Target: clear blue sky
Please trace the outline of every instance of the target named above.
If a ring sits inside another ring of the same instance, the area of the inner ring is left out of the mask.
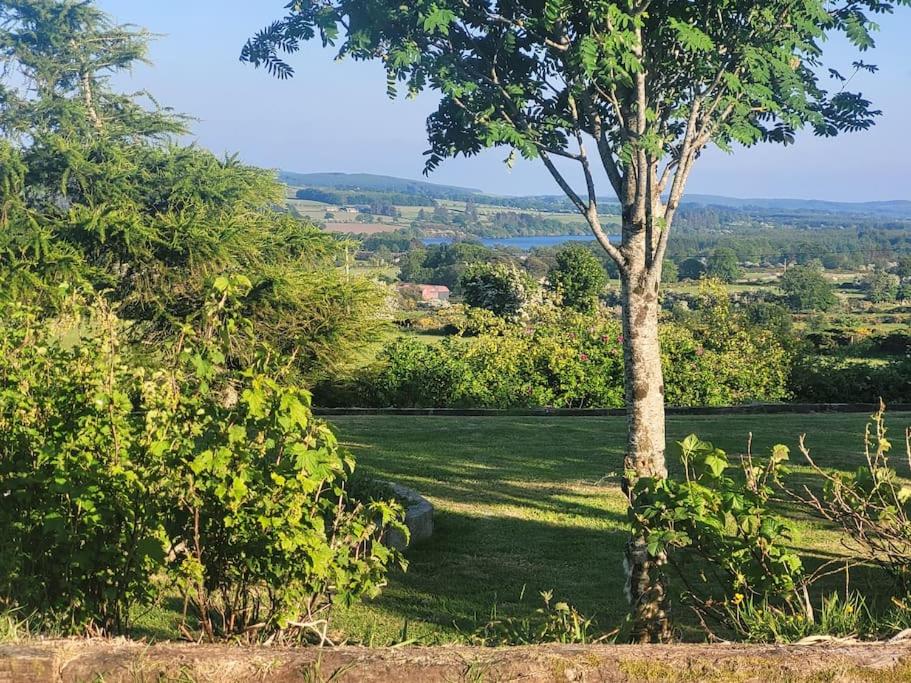
[[[101,0],[97,3],[119,22],[137,24],[162,35],[151,47],[152,66],[138,68],[121,86],[151,91],[161,103],[199,118],[193,129],[200,144],[218,152],[238,152],[245,161],[264,166],[304,172],[329,171],[370,172],[420,179],[425,145],[424,120],[435,104],[432,94],[415,100],[387,100],[382,69],[377,63],[333,62],[333,53],[313,43],[291,60],[298,72],[295,79],[282,82],[237,61],[240,49],[248,36],[282,14],[286,0]],[[688,189],[692,192],[748,197],[795,197],[855,201],[911,198],[911,118],[911,9],[902,8],[893,16],[883,17],[878,49],[865,59],[881,66],[879,75],[858,75],[852,83],[885,112],[874,130],[825,141],[807,135],[789,148],[767,145],[729,155],[713,149],[701,158]],[[559,190],[538,162],[519,162],[511,172],[502,163],[506,150],[495,150],[474,159],[447,161],[429,180],[507,194],[557,194]],[[837,65],[848,71],[853,54],[836,46]]]

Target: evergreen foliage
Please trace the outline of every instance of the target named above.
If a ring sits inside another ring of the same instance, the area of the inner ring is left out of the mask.
[[[381,326],[384,292],[368,281],[345,277],[337,268],[347,245],[280,209],[284,191],[271,172],[244,165],[232,156],[221,160],[201,148],[176,145],[173,136],[186,131],[186,119],[137,94],[121,94],[110,88],[109,77],[144,59],[149,36],[145,31],[115,25],[91,3],[41,0],[5,3],[0,10],[0,216],[0,297],[53,306],[59,283],[66,281],[89,285],[119,305],[118,314],[135,323],[130,329],[135,339],[155,344],[180,334],[183,322],[199,317],[212,281],[223,273],[244,273],[253,284],[247,312],[256,322],[256,332],[294,360],[305,376],[318,376],[345,362],[355,348],[373,337]],[[239,338],[233,351],[239,359],[249,355],[252,340]]]

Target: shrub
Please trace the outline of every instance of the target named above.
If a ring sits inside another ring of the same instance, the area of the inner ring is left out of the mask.
[[[527,274],[514,265],[505,263],[479,263],[469,267],[461,277],[460,284],[465,303],[471,306],[488,310],[500,317],[510,319],[516,318],[530,301],[534,288],[534,284]]]
[[[621,335],[618,322],[599,315],[586,315],[547,304],[534,308],[533,323],[521,324],[473,317],[471,323],[478,333],[476,338],[450,338],[433,347],[412,339],[400,339],[387,346],[381,354],[379,365],[363,378],[363,401],[375,405],[443,407],[495,407],[500,408],[545,406],[568,407],[617,406],[623,402]]]
[[[197,328],[185,327],[180,343],[157,358],[132,359],[121,346],[124,325],[100,302],[86,304],[74,297],[65,324],[43,319],[36,311],[10,303],[0,319],[0,490],[5,494],[0,513],[0,533],[10,551],[0,555],[0,600],[76,632],[89,628],[109,633],[126,630],[132,606],[151,603],[167,577],[173,577],[206,637],[266,633],[325,638],[328,608],[335,603],[378,592],[386,569],[399,558],[378,541],[385,526],[400,526],[400,507],[382,502],[357,503],[348,496],[346,480],[354,468],[353,458],[338,445],[329,427],[311,415],[309,394],[274,369],[273,354],[263,345],[248,367],[233,368],[226,353],[236,333],[250,334],[251,323],[241,316],[251,283],[243,277],[220,277]]]
[[[646,539],[650,554],[654,555],[674,549],[692,548],[703,558],[722,571],[727,580],[723,587],[731,597],[736,593],[762,597],[788,597],[797,587],[802,567],[800,560],[787,546],[793,532],[786,521],[770,513],[768,505],[773,483],[777,480],[788,457],[788,448],[776,445],[765,464],[749,458],[742,465],[742,479],[731,474],[732,466],[725,452],[691,434],[678,444],[684,479],[639,479],[634,497],[638,504],[630,510],[632,524]]]
[[[450,352],[459,342],[449,339],[444,340],[437,348],[413,338],[400,338],[385,346],[379,356],[380,370],[363,376],[360,383],[365,387],[359,391],[366,395],[368,404],[384,406],[390,405],[398,407],[445,407],[457,405],[458,386],[465,371],[455,359],[459,354]]]
[[[787,382],[792,358],[774,331],[755,326],[742,312],[734,309],[723,285],[717,281],[707,280],[701,284],[695,312],[687,316],[684,325],[665,324],[660,330],[667,401],[673,405],[697,405],[720,406],[755,401],[774,401],[786,399],[790,394]]]
[[[164,401],[166,390],[162,374],[131,365],[122,353],[119,323],[105,306],[83,307],[77,298],[68,298],[65,321],[58,325],[47,324],[35,309],[7,303],[0,314],[0,493],[0,529],[5,550],[0,555],[0,593],[5,601],[76,632],[90,625],[108,634],[127,628],[131,606],[150,600],[156,591],[151,578],[163,566],[168,539],[163,521],[172,489],[170,464],[144,414]]]
[[[911,359],[900,359],[878,364],[823,356],[806,356],[797,359],[793,367],[790,382],[795,399],[811,402],[843,402],[847,396],[855,401],[873,402],[880,398],[891,403],[911,400]]]
[[[624,403],[622,334],[619,322],[601,310],[585,314],[544,302],[528,309],[526,322],[510,322],[474,313],[465,322],[477,336],[473,338],[450,338],[433,347],[414,339],[400,339],[384,347],[376,366],[359,377],[361,404],[406,407],[547,407],[570,408],[622,407]],[[788,397],[787,380],[791,358],[771,332],[752,328],[744,317],[731,309],[726,298],[707,297],[705,306],[689,323],[689,328],[669,322],[660,329],[667,402],[676,405],[724,405],[756,400],[778,400]],[[350,401],[350,393],[323,388],[320,395]]]
[[[779,285],[790,308],[795,311],[826,311],[833,307],[837,300],[834,286],[823,274],[821,267],[813,265],[793,266],[786,271],[780,279]]]
[[[636,482],[633,498],[636,502],[629,512],[634,536],[644,538],[649,556],[666,558],[686,584],[685,598],[703,619],[712,618],[727,627],[737,629],[739,624],[728,607],[749,600],[793,614],[801,613],[804,607],[799,594],[803,569],[799,556],[789,547],[793,532],[789,523],[771,512],[769,502],[773,488],[788,457],[788,448],[776,445],[766,463],[754,462],[751,456],[744,460],[741,468],[733,468],[726,453],[692,434],[678,444],[684,478],[641,478]],[[686,565],[689,557],[696,557],[705,565],[699,574],[701,581],[687,580]],[[741,469],[740,476],[731,473],[732,469]]]
[[[885,422],[885,407],[881,404],[879,411],[873,416],[865,431],[863,462],[853,474],[832,473],[816,464],[803,437],[800,442],[801,451],[815,474],[825,482],[822,493],[818,494],[805,488],[801,495],[797,494],[810,509],[842,530],[858,558],[879,564],[900,582],[906,595],[911,587],[911,489],[890,464],[889,453],[892,449]],[[906,462],[911,466],[911,427],[904,434]]]
[[[582,312],[592,311],[597,303],[599,295],[607,284],[607,274],[600,260],[588,247],[577,244],[570,244],[559,250],[556,255],[556,264],[548,273],[548,287],[559,295],[564,305]]]

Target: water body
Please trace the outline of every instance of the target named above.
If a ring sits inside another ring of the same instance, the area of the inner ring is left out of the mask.
[[[568,242],[591,242],[596,239],[591,235],[541,235],[537,236],[531,236],[504,238],[480,238],[479,241],[486,247],[510,247],[522,250],[529,250],[540,247],[558,246]],[[444,237],[426,238],[422,240],[426,245],[447,244],[454,242],[454,238]],[[619,242],[619,235],[610,235],[611,242]]]

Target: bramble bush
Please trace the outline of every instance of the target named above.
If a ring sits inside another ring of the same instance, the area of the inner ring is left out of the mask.
[[[323,402],[405,407],[542,407],[575,408],[618,407],[624,406],[622,332],[618,319],[600,308],[587,313],[565,308],[547,299],[529,307],[523,321],[506,321],[470,308],[464,332],[476,336],[450,337],[434,347],[418,340],[401,338],[385,346],[376,365],[361,374],[354,389],[320,392]],[[666,322],[660,330],[667,400],[670,405],[727,405],[752,401],[773,401],[788,398],[789,354],[772,333],[752,326],[742,314],[732,309],[721,289],[709,289],[702,308],[684,325]]]
[[[128,626],[130,606],[149,601],[156,591],[151,578],[163,567],[168,540],[163,521],[170,492],[169,462],[140,412],[162,401],[163,376],[130,364],[123,355],[118,320],[101,304],[82,306],[78,295],[68,296],[64,318],[56,326],[41,318],[37,310],[15,303],[5,303],[0,314],[0,524],[4,552],[0,553],[0,593],[3,601],[74,631],[90,625],[104,632],[120,632]]]
[[[189,330],[180,354],[182,372],[176,373],[171,406],[160,427],[169,437],[168,446],[180,473],[172,532],[179,587],[195,611],[206,637],[256,634],[260,629],[326,640],[326,612],[335,600],[348,604],[361,595],[375,596],[383,585],[386,567],[399,556],[378,541],[385,529],[393,525],[407,536],[407,528],[400,523],[400,506],[382,501],[356,502],[348,496],[346,480],[356,465],[351,455],[340,448],[328,425],[312,417],[309,393],[269,371],[268,358],[264,353],[248,369],[229,371],[220,348],[240,327],[252,325],[240,313],[251,284],[244,278],[219,278],[215,284],[217,296],[209,302],[208,323],[199,333]]]
[[[70,296],[65,319],[48,320],[25,306],[6,303],[0,322],[0,491],[4,497],[0,525],[5,551],[0,558],[0,601],[73,631],[124,632],[134,606],[150,604],[163,591],[181,591],[188,609],[185,630],[199,624],[203,636],[325,638],[330,605],[379,592],[387,569],[402,559],[379,542],[385,527],[402,527],[400,506],[382,501],[358,502],[349,495],[346,482],[355,461],[338,444],[328,425],[312,417],[308,392],[286,381],[268,348],[262,346],[248,367],[229,367],[226,350],[233,336],[250,328],[242,313],[250,283],[245,277],[217,277],[200,325],[185,327],[180,340],[155,363],[145,357],[140,364],[122,344],[123,324],[101,300]]]
[[[682,585],[681,597],[696,613],[706,634],[715,637],[715,628],[749,642],[794,642],[810,636],[845,636],[878,639],[908,627],[907,604],[911,581],[911,487],[890,462],[891,441],[887,437],[883,405],[865,429],[863,461],[854,473],[833,472],[816,464],[802,436],[799,447],[817,483],[796,485],[787,479],[788,448],[775,445],[768,459],[760,461],[747,452],[738,466],[732,465],[726,453],[692,435],[678,443],[683,475],[664,479],[641,478],[635,484],[635,504],[629,511],[632,526],[646,539],[648,554],[664,559]],[[840,531],[848,557],[838,556],[807,574],[801,559],[793,548],[793,525],[774,511],[776,492],[799,504],[809,517]],[[895,578],[891,609],[868,603],[862,595],[845,590],[844,595],[824,594],[811,598],[811,590],[822,577],[874,562]],[[906,465],[911,467],[911,428],[904,432]]]
[[[843,532],[846,547],[854,551],[855,557],[865,562],[878,563],[895,578],[905,595],[911,591],[911,487],[905,477],[901,477],[889,459],[893,442],[888,438],[885,417],[885,406],[881,403],[878,412],[873,415],[865,430],[863,461],[853,473],[833,473],[817,464],[803,436],[800,440],[800,449],[815,475],[824,482],[821,493],[807,487],[795,494],[810,510]],[[911,467],[911,428],[907,428],[903,436],[905,467]]]
[[[744,602],[796,614],[803,613],[805,606],[801,599],[803,568],[800,558],[790,547],[793,531],[789,522],[771,512],[769,501],[789,454],[785,446],[775,446],[764,464],[747,457],[740,468],[733,466],[725,452],[691,434],[678,444],[684,476],[660,479],[643,477],[636,481],[633,498],[637,503],[628,510],[634,531],[646,540],[648,554],[655,557],[665,557],[686,585],[685,598],[703,620],[712,619],[726,627],[742,632],[743,626],[736,617],[739,605]],[[689,578],[689,563],[695,559],[699,564],[698,578]]]

